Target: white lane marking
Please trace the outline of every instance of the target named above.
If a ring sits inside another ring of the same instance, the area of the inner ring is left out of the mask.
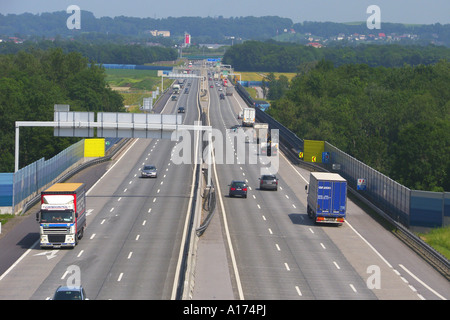
[[[426,288],[431,292],[441,299],[443,300],[447,300],[446,298],[437,292],[426,284],[416,276],[409,270],[401,264],[398,265],[404,270],[412,277],[418,282]]]

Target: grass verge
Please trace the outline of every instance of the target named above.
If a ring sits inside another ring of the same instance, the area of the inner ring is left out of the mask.
[[[3,225],[7,223],[7,222],[13,218],[14,218],[14,215],[12,214],[0,214],[0,223]]]
[[[426,233],[419,234],[419,237],[422,239],[437,251],[450,260],[450,226],[445,227],[433,229]]]

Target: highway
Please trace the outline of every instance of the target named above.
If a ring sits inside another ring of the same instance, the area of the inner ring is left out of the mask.
[[[226,243],[227,267],[230,275],[233,299],[262,300],[328,299],[339,300],[442,300],[450,298],[450,287],[447,281],[421,258],[369,216],[352,201],[348,200],[348,220],[341,227],[316,225],[307,217],[305,187],[309,179],[309,171],[293,165],[281,154],[270,159],[259,157],[256,143],[235,144],[234,132],[228,129],[240,123],[236,115],[246,105],[236,92],[220,100],[218,86],[209,80],[209,120],[216,133],[214,177],[214,183],[218,197],[215,219],[222,221],[224,235],[215,235]],[[37,246],[38,224],[29,223],[14,247],[19,254],[0,271],[0,300],[18,299],[49,300],[58,286],[65,284],[78,274],[90,300],[116,300],[133,299],[170,300],[176,297],[181,254],[184,244],[188,213],[192,204],[194,163],[175,164],[174,158],[182,156],[174,141],[157,139],[132,139],[114,161],[96,166],[74,176],[71,180],[89,181],[89,191],[87,196],[88,224],[83,238],[74,249],[58,250],[42,250]],[[168,100],[161,113],[176,114],[179,106],[185,106],[184,124],[192,124],[199,119],[197,102],[198,80],[193,79],[188,93],[181,92],[177,101]],[[259,178],[264,168],[276,166],[279,183],[278,191],[263,191],[258,188]],[[234,180],[247,180],[249,188],[247,199],[228,197],[228,184]],[[158,170],[158,178],[140,178],[140,170],[144,164],[154,164]],[[0,250],[0,258],[14,255]],[[0,240],[0,249],[9,239],[5,237]],[[212,260],[208,268],[214,269],[217,262]],[[34,214],[26,220],[34,220]]]
[[[259,190],[258,186],[261,168],[273,166],[261,157],[257,164],[251,164],[249,156],[258,152],[255,144],[247,143],[245,159],[235,157],[234,164],[217,165],[218,184],[222,197],[223,209],[221,214],[225,215],[235,256],[240,283],[235,285],[235,297],[243,299],[389,299],[449,299],[450,289],[447,281],[412,251],[370,217],[349,199],[348,220],[343,226],[315,225],[307,216],[305,186],[309,179],[308,171],[292,165],[284,156],[280,154],[278,167],[279,191]],[[215,85],[211,90],[210,120],[213,127],[222,130],[225,144],[234,141],[225,131],[238,123],[237,114],[246,105],[238,95],[226,96],[225,100],[219,99],[219,91]],[[247,181],[249,186],[248,199],[228,198],[228,185],[232,179]]]
[[[20,262],[0,280],[0,299],[31,299],[42,300],[51,298],[59,285],[65,285],[75,275],[73,267],[78,272],[89,299],[156,299],[173,299],[177,289],[177,272],[187,215],[190,206],[193,172],[193,163],[174,165],[171,159],[174,152],[176,143],[169,140],[149,139],[133,139],[130,145],[101,178],[90,189],[87,196],[88,224],[83,238],[73,250],[41,250],[38,245],[31,248]],[[198,120],[197,97],[197,90],[193,89],[190,94],[180,93],[177,101],[168,100],[163,113],[177,113],[178,106],[183,105],[187,107],[184,117],[184,124],[192,124]],[[144,164],[154,164],[158,170],[158,178],[140,178],[140,170]],[[198,80],[190,80],[194,89],[198,84]]]
[[[236,165],[225,165],[217,166],[219,179],[225,208],[229,223],[231,235],[236,254],[245,299],[295,299],[300,297],[308,299],[355,299],[374,299],[375,295],[365,287],[365,283],[353,269],[348,266],[348,262],[321,229],[313,227],[306,218],[304,206],[279,173],[279,191],[262,191],[257,187],[264,159],[260,157],[258,165],[249,165],[249,155],[258,152],[255,143],[247,143],[246,159],[236,159]],[[220,108],[212,108],[211,113],[212,126],[226,130],[237,123],[236,114],[231,105],[232,98],[218,103]],[[227,197],[227,185],[232,179],[242,179],[247,181],[250,188],[247,200]],[[216,95],[212,94],[212,105]],[[357,296],[352,288],[358,292]],[[321,244],[327,249],[322,249]]]

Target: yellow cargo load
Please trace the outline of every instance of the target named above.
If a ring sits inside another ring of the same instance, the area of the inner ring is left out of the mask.
[[[56,183],[48,188],[43,192],[75,192],[79,187],[83,185],[83,183]]]

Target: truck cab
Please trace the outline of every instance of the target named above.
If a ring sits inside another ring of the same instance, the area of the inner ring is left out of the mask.
[[[41,193],[41,205],[40,210],[35,217],[39,224],[40,236],[40,244],[41,248],[48,247],[52,248],[69,247],[75,247],[83,235],[86,224],[86,192],[84,183],[57,183],[52,186]]]

